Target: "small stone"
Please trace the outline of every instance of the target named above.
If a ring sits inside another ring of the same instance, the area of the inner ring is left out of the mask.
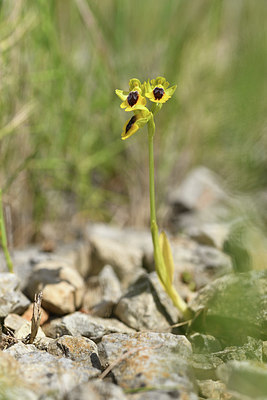
[[[218,223],[202,223],[204,224],[199,224],[195,226],[191,226],[183,231],[191,238],[200,244],[203,245],[214,247],[220,250],[223,250],[224,243],[228,236],[229,232],[229,228],[226,224]]]
[[[25,322],[15,333],[15,337],[18,339],[24,340],[25,339],[31,334],[31,324],[29,321],[25,321]],[[35,342],[35,341],[45,337],[45,335],[40,326],[38,329],[38,330],[37,334],[34,340],[34,344]]]
[[[45,337],[37,338],[35,339],[34,344],[37,349],[44,351],[48,351],[48,349],[50,345],[54,340],[55,339],[51,338],[44,336]]]
[[[34,392],[21,376],[19,363],[10,354],[0,351],[0,383],[1,399],[6,400],[37,400],[40,398],[38,394]]]
[[[90,311],[94,315],[105,318],[111,317],[113,309],[115,305],[118,301],[122,294],[120,282],[111,266],[106,265],[102,270],[97,277],[93,277],[89,279],[88,286],[85,295],[83,303],[83,309]]]
[[[64,356],[74,361],[85,364],[86,366],[95,368],[99,370],[99,374],[101,371],[101,365],[98,356],[98,352],[97,345],[91,340],[87,338],[83,337],[76,337],[65,335],[61,337],[52,341],[48,346],[48,352],[53,355],[58,356]]]
[[[134,284],[130,286],[127,292],[122,296],[113,313],[124,323],[134,329],[139,330],[163,330],[167,329],[177,321],[172,319],[160,301],[159,297],[150,280],[149,275],[145,274],[137,280]],[[174,315],[177,314],[174,310]]]
[[[260,362],[262,361],[262,345],[261,341],[253,338],[248,338],[248,341],[242,346],[231,346],[227,347],[222,350],[208,354],[209,353],[197,354],[193,353],[193,359],[192,363],[197,379],[216,379],[216,370],[218,366],[232,360],[240,361],[247,360],[254,360]]]
[[[214,353],[222,350],[222,346],[218,339],[213,336],[197,333],[195,333],[189,337],[189,340],[192,346],[193,352],[196,353],[206,354],[207,353]]]
[[[230,258],[222,252],[213,247],[201,245],[186,237],[177,236],[170,240],[173,256],[175,268],[174,281],[174,285],[179,291],[181,277],[185,274],[190,275],[191,281],[195,283],[195,290],[197,290],[219,277],[232,272],[232,266]]]
[[[179,187],[170,193],[169,197],[171,204],[181,204],[185,208],[189,210],[196,209],[201,209],[209,206],[217,202],[222,201],[226,201],[228,197],[218,176],[206,167],[197,167],[190,172],[186,177]]]
[[[222,359],[215,354],[193,354],[192,362],[192,366],[194,371],[195,376],[197,379],[204,380],[211,379],[216,380],[216,370],[218,366],[223,364],[223,363]]]
[[[105,335],[109,333],[116,332],[133,332],[133,330],[128,327],[121,322],[115,319],[106,319],[89,315],[79,312],[74,313],[64,317],[53,320],[48,324],[42,327],[47,336],[55,338],[59,336],[67,335],[76,336],[83,336],[87,337],[92,340],[96,341],[101,339]]]
[[[83,278],[87,278],[89,276],[90,268],[90,262],[91,250],[88,242],[78,241],[74,241],[76,242],[69,243],[59,247],[55,253],[55,259],[60,257],[69,263],[71,268],[77,271]]]
[[[79,273],[67,265],[66,263],[54,260],[47,261],[35,265],[29,278],[27,286],[27,292],[33,300],[34,294],[42,290],[43,294],[42,307],[47,310],[58,315],[63,315],[72,312],[81,307],[85,287],[84,286],[84,282]]]
[[[122,229],[118,227],[105,224],[101,223],[91,223],[87,225],[86,234],[90,242],[91,237],[96,237],[110,239],[129,247],[134,248],[141,250],[142,254],[153,253],[153,246],[152,241],[151,234],[150,230],[133,228],[131,227]]]
[[[23,317],[13,313],[9,313],[4,320],[4,324],[6,328],[11,330],[14,332],[21,328],[21,326],[23,326],[25,322],[25,320]]]
[[[18,341],[17,343],[5,350],[3,351],[6,353],[7,353],[12,356],[17,360],[25,354],[31,353],[37,350],[33,344],[29,344],[27,345],[22,342],[23,341]]]
[[[137,278],[142,271],[143,252],[139,248],[124,245],[116,241],[109,239],[91,235],[90,238],[90,242],[92,247],[91,260],[91,268],[92,266],[91,274],[95,275],[99,273],[105,265],[111,265],[124,287],[126,287]]]
[[[38,394],[39,398],[46,398],[53,393],[53,398],[60,399],[64,397],[66,393],[78,385],[87,381],[91,378],[97,377],[99,374],[99,370],[82,363],[75,362],[70,359],[63,357],[58,358],[44,351],[40,351],[34,345],[25,345],[20,342],[9,348],[5,352],[13,355],[16,359],[18,364],[17,371],[19,375],[26,385],[28,385],[34,392]]]
[[[13,331],[14,333],[14,337],[21,340],[26,339],[31,332],[31,322],[30,322],[26,320],[22,317],[15,314],[10,314],[5,318],[4,323],[5,327]],[[35,340],[35,341],[45,337],[45,335],[41,328],[39,327]]]
[[[165,390],[174,387],[181,392],[181,396],[185,396],[195,392],[194,380],[189,362],[191,355],[191,346],[185,336],[180,336],[167,333],[140,332],[133,334],[112,334],[104,336],[101,342],[98,346],[99,350],[99,354],[102,364],[113,365],[112,372],[116,380],[121,387],[125,389],[135,389],[147,387],[153,387]]]
[[[263,361],[265,361],[266,363],[267,359],[267,341],[263,341],[262,346],[263,357]]]
[[[112,383],[99,380],[90,380],[92,381],[77,386],[66,395],[66,400],[90,400],[88,399],[97,400],[126,400],[126,397],[122,389],[118,386]]]
[[[215,400],[225,400],[229,399],[230,400],[231,398],[230,394],[226,394],[226,386],[222,382],[209,379],[210,380],[206,380],[198,381],[199,391],[200,389],[200,395],[204,397],[205,398],[209,398]]]
[[[0,318],[5,317],[10,313],[21,314],[26,310],[30,303],[29,299],[19,290],[19,281],[18,277],[14,274],[10,273],[0,273]]]
[[[31,303],[27,309],[22,315],[23,318],[29,321],[31,321],[33,312],[33,303]],[[40,326],[42,326],[49,318],[49,314],[41,307],[41,313]]]

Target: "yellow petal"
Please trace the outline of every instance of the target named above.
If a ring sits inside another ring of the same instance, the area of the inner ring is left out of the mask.
[[[166,235],[164,231],[163,230],[159,236],[159,242],[164,262],[166,269],[167,275],[170,282],[171,285],[173,281],[174,271],[174,264],[170,245]]]
[[[152,90],[151,92],[147,92],[145,95],[146,97],[150,99],[154,99],[154,96]]]
[[[134,134],[139,128],[139,127],[136,123],[137,118],[135,115],[125,123],[123,127],[123,131],[121,135],[121,138],[124,140],[128,138]]]
[[[127,98],[128,93],[122,90],[116,89],[115,92],[118,97],[123,101],[125,101]]]
[[[125,111],[132,111],[143,110],[147,110],[147,108],[142,104],[137,104],[132,107],[128,105],[128,102],[127,104],[127,108],[126,106]]]
[[[128,103],[126,99],[125,102],[124,100],[122,104],[121,102],[120,108],[124,108],[123,109],[127,107],[128,107]]]
[[[130,80],[129,83],[129,91],[132,91],[137,88],[141,89],[141,83],[139,79],[134,78]]]
[[[165,90],[166,94],[171,97],[175,91],[177,87],[177,85],[175,85]]]

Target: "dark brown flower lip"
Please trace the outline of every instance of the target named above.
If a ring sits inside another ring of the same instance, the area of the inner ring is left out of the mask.
[[[153,89],[153,93],[155,100],[160,100],[163,96],[165,92],[163,88],[156,87]]]
[[[134,115],[129,121],[127,125],[126,124],[125,133],[126,133],[128,132],[136,121],[137,119],[138,118]]]
[[[127,100],[128,104],[132,107],[137,103],[139,96],[139,95],[138,91],[134,91],[130,92],[127,98]]]

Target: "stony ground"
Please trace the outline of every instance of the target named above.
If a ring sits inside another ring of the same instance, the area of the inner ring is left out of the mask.
[[[250,270],[246,263],[246,251],[238,246],[239,258],[226,246],[232,226],[218,221],[218,214],[231,213],[234,206],[209,170],[199,169],[170,198],[169,223],[171,242],[175,264],[175,286],[194,312],[194,319],[185,322],[163,290],[154,271],[152,245],[149,231],[123,229],[101,224],[88,224],[81,240],[66,244],[52,243],[13,252],[15,274],[6,273],[4,260],[0,260],[0,318],[2,329],[0,345],[0,400],[35,399],[81,400],[86,399],[116,400],[229,399],[267,399],[267,270]],[[41,290],[43,295],[41,325],[33,344],[29,344],[33,296]],[[238,263],[242,257],[243,270]],[[175,233],[175,226],[181,230]]]

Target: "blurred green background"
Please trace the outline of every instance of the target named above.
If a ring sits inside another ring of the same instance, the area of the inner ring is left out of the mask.
[[[148,220],[148,172],[145,128],[124,143],[120,138],[121,128],[128,116],[119,108],[120,102],[113,92],[117,88],[128,90],[128,79],[135,77],[144,80],[162,75],[172,84],[178,84],[177,91],[158,116],[155,148],[157,179],[157,193],[159,205],[165,201],[168,188],[179,183],[192,166],[202,164],[219,173],[227,181],[231,191],[256,192],[265,189],[267,182],[267,106],[267,0],[137,0],[133,1],[117,0],[0,0],[0,185],[4,191],[5,203],[11,205],[16,242],[32,240],[45,220],[70,220],[77,214],[83,219],[111,221],[126,224],[145,225]]]

